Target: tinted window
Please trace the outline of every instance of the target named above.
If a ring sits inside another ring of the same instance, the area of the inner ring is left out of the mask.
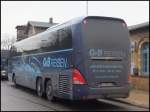
[[[53,51],[57,50],[66,49],[72,48],[72,38],[71,29],[69,27],[65,27],[67,28],[63,28],[55,31],[50,32],[48,37],[46,41],[45,39],[45,43],[43,39],[42,45],[43,43],[42,48],[42,49],[45,53],[45,51]]]
[[[61,49],[65,49],[72,48],[72,37],[71,28],[67,27],[68,28],[65,28],[58,30],[58,34],[60,47]]]
[[[86,19],[86,24],[83,24],[83,39],[84,43],[87,48],[94,48],[109,49],[113,50],[119,49],[126,50],[128,48],[129,44],[129,33],[126,27],[124,27],[122,21],[111,20],[99,19]]]
[[[14,49],[13,47],[13,51],[12,51],[15,56],[17,55],[21,55],[23,51],[24,54],[32,54],[36,53],[47,52],[59,50],[64,49],[72,48],[72,39],[71,28],[69,27],[64,27],[66,28],[62,28],[57,30],[44,33],[42,34],[44,35],[37,35],[37,37],[33,38],[32,37],[27,40],[23,41],[18,45],[19,47]]]
[[[46,52],[44,51],[50,51],[59,50],[60,49],[59,44],[58,34],[57,31],[53,31],[49,33],[47,39],[46,40],[42,40],[42,44],[41,42],[42,46],[41,44],[42,48],[42,51]],[[39,50],[40,50],[40,49],[39,48]]]

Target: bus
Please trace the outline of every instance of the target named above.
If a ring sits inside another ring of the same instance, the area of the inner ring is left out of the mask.
[[[23,40],[17,42],[12,46],[11,51],[11,55],[9,65],[9,77],[15,84],[24,86],[35,90],[38,96],[43,96],[44,93],[48,100],[53,101],[57,98],[60,98],[72,100],[86,100],[104,98],[125,98],[129,96],[130,82],[130,77],[129,73],[130,65],[130,47],[129,32],[126,24],[124,20],[119,18],[108,17],[98,16],[88,16],[76,18],[62,24],[59,24],[49,28],[45,31]]]

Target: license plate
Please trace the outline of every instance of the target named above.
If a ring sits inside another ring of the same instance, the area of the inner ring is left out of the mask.
[[[112,83],[101,83],[100,86],[103,87],[110,86],[114,86],[114,84]]]

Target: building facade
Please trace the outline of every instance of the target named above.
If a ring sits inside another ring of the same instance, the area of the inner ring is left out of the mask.
[[[16,25],[17,33],[17,41],[19,41],[23,39],[27,38],[27,34],[25,33],[26,29],[26,25],[18,25],[17,27]]]
[[[58,23],[53,23],[53,19],[51,18],[50,17],[49,22],[45,22],[33,21],[28,21],[27,25],[20,25],[16,26],[17,32],[17,41],[19,41],[34,35],[40,33],[44,31],[50,27],[57,24]]]
[[[147,23],[144,23],[132,26],[129,27],[130,34],[131,38],[130,37],[131,41],[131,67],[132,83],[134,88],[142,90],[149,91],[149,22],[145,22]]]

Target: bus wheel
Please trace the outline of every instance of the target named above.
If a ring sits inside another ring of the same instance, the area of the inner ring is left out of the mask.
[[[48,80],[46,84],[46,96],[49,101],[55,101],[55,98],[54,98],[52,85],[50,80]]]
[[[40,78],[37,79],[36,88],[37,94],[40,98],[43,94],[42,87],[42,79]]]

